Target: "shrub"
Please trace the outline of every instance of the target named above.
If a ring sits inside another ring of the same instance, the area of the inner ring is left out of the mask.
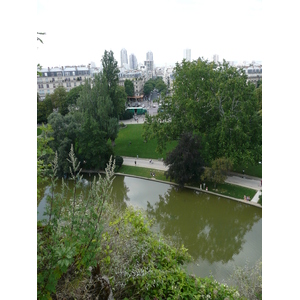
[[[262,261],[259,259],[253,267],[249,267],[247,262],[244,267],[239,267],[235,268],[233,275],[231,277],[235,285],[241,296],[247,298],[245,299],[251,300],[262,299]]]
[[[121,167],[123,163],[123,157],[119,156],[116,156],[115,159],[116,170],[119,170]]]
[[[208,278],[197,278],[192,275],[188,275],[182,265],[192,259],[184,246],[177,248],[169,241],[152,232],[150,228],[153,221],[147,218],[144,213],[131,207],[127,207],[124,212],[119,209],[113,204],[108,206],[104,216],[106,225],[102,235],[101,250],[98,256],[99,268],[110,280],[115,299],[224,299],[227,297],[231,299],[238,299],[239,295],[237,291]]]
[[[102,215],[104,211],[106,203],[110,196],[114,165],[111,159],[106,169],[106,176],[102,178],[100,175],[98,181],[94,180],[91,184],[90,192],[86,198],[81,195],[76,197],[76,191],[82,178],[80,175],[79,164],[74,154],[72,146],[69,155],[71,178],[74,182],[73,194],[71,199],[65,198],[65,191],[69,187],[62,181],[62,192],[54,196],[54,190],[57,179],[56,174],[58,166],[57,163],[57,153],[52,164],[52,171],[51,182],[52,196],[47,199],[46,215],[49,219],[42,225],[38,223],[37,240],[37,293],[38,299],[51,299],[52,295],[56,293],[57,286],[65,286],[67,282],[80,282],[79,278],[89,273],[89,268],[96,265],[96,255],[100,247],[100,238],[102,230]]]
[[[128,110],[124,110],[126,111],[120,116],[120,120],[127,120],[132,118],[133,117],[133,113]]]

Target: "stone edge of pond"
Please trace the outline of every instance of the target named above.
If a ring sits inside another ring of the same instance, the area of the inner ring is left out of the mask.
[[[248,201],[246,201],[242,199],[235,198],[230,196],[224,195],[209,191],[204,190],[199,188],[188,186],[183,186],[186,188],[201,192],[206,193],[225,198],[245,204],[251,205],[262,209],[262,206],[259,204],[254,202]],[[166,184],[175,185],[173,186],[178,186],[178,184],[171,182],[160,180],[159,180],[155,178],[150,178],[134,175],[122,173],[118,173],[118,172],[114,174],[118,176],[125,176],[132,177],[145,180],[153,181]],[[105,171],[85,170],[81,170],[82,173],[88,173],[99,174],[97,173],[105,174]]]
[[[260,204],[253,202],[240,199],[225,195],[219,194],[214,192],[208,191],[198,188],[190,186],[183,186],[186,188],[201,192],[210,194],[221,197],[236,201],[240,202],[241,203],[250,205],[261,208],[263,207]],[[122,173],[115,173],[115,175],[122,176],[120,175],[125,176],[132,177],[145,180],[153,181],[166,184],[170,184],[176,186],[178,186],[178,184],[171,182],[160,180],[159,180],[155,178],[148,178],[134,175]],[[104,172],[99,172],[102,173],[106,173]]]

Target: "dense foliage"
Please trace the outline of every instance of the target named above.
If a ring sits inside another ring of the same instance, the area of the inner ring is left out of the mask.
[[[106,170],[106,177],[99,176],[98,182],[96,179],[92,182],[89,194],[85,198],[81,195],[76,197],[76,189],[78,189],[82,178],[80,174],[79,164],[74,154],[73,148],[71,148],[68,161],[71,166],[71,178],[74,182],[73,195],[71,199],[68,199],[65,194],[68,187],[63,180],[61,193],[54,195],[54,191],[57,179],[56,175],[57,167],[57,155],[52,164],[51,187],[51,196],[48,196],[46,214],[47,218],[42,224],[38,224],[37,237],[37,293],[38,299],[50,299],[51,295],[55,294],[57,285],[62,284],[74,277],[81,278],[76,274],[89,274],[89,268],[97,265],[96,256],[100,248],[102,227],[101,222],[101,217],[105,208],[105,204],[110,197],[114,166],[111,160]]]
[[[145,83],[144,88],[144,94],[148,96],[151,93],[149,92],[153,91],[155,87],[159,92],[163,92],[166,93],[167,91],[167,86],[162,79],[162,78],[159,77],[155,79],[150,79]]]
[[[37,139],[37,186],[38,184],[37,192],[37,196],[38,200],[41,192],[39,186],[46,181],[49,174],[50,168],[50,164],[53,158],[54,153],[52,149],[50,148],[49,143],[54,139],[50,137],[50,136],[52,132],[52,129],[50,125],[44,126],[46,125],[42,125],[42,126],[38,128],[40,133],[38,134]],[[37,204],[38,206],[39,204],[39,200]]]
[[[66,115],[70,110],[70,106],[75,106],[78,99],[83,88],[81,84],[80,86],[72,88],[68,93],[62,85],[56,88],[53,94],[47,94],[43,101],[38,98],[37,107],[37,123],[46,123],[49,116],[53,111],[53,110],[57,111],[62,115]]]
[[[183,132],[193,132],[202,138],[204,159],[208,163],[217,158],[222,157],[230,158],[234,164],[253,164],[261,160],[262,147],[261,119],[259,103],[255,93],[255,86],[247,81],[247,77],[243,70],[231,66],[225,61],[217,64],[199,59],[192,62],[184,61],[175,67],[175,79],[173,85],[173,93],[171,97],[164,97],[161,111],[156,116],[146,116],[147,121],[145,125],[145,136],[158,139],[158,152],[163,149],[167,141],[178,139]]]
[[[166,158],[165,163],[168,167],[168,169],[165,173],[167,178],[169,178],[177,183],[182,187],[187,183],[199,182],[200,177],[204,170],[204,162],[201,156],[201,143],[199,137],[190,133],[184,133],[181,137],[178,144],[174,150],[168,154]]]
[[[204,174],[201,177],[202,180],[205,181],[207,180],[214,183],[214,188],[216,188],[217,183],[224,183],[227,177],[228,173],[232,168],[232,164],[230,160],[225,158],[220,158],[216,159],[212,162],[212,166],[210,167],[205,168]]]
[[[63,109],[53,112],[49,115],[47,120],[53,130],[52,136],[53,140],[49,144],[54,152],[58,152],[58,167],[57,174],[60,176],[69,172],[68,164],[66,161],[71,144],[73,144],[75,153],[85,169],[104,169],[110,157],[113,153],[114,142],[118,134],[119,128],[118,119],[120,114],[124,112],[125,106],[126,94],[123,87],[118,86],[118,69],[112,53],[106,51],[103,57],[103,73],[98,74],[91,80],[86,80],[83,86],[72,89],[69,93],[65,93],[63,88],[55,90],[55,93],[46,97],[45,104],[50,98],[50,103],[56,107],[65,107],[62,103],[68,104],[66,115]],[[111,145],[107,143],[110,139]]]
[[[134,86],[132,80],[126,79],[124,83],[125,91],[128,97],[129,96],[134,96]]]

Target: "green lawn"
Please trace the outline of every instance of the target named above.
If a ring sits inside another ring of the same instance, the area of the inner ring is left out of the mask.
[[[125,128],[120,129],[117,139],[115,141],[115,145],[114,149],[115,155],[132,157],[136,157],[137,155],[141,158],[150,158],[154,159],[165,158],[167,153],[175,148],[178,142],[177,141],[171,142],[167,144],[167,148],[162,154],[158,154],[155,150],[157,146],[157,140],[152,140],[145,142],[142,136],[143,130],[143,124],[130,124]]]
[[[254,166],[245,167],[241,166],[238,166],[234,167],[233,171],[238,173],[242,174],[244,168],[245,172],[245,174],[248,175],[260,178],[262,178],[262,164],[258,164]]]

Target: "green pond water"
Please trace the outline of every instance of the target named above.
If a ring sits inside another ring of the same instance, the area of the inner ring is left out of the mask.
[[[114,200],[124,207],[128,205],[143,209],[151,217],[155,217],[156,222],[152,230],[171,237],[177,244],[184,244],[194,261],[187,265],[188,272],[202,277],[213,275],[216,280],[229,282],[229,278],[233,271],[235,266],[244,266],[247,261],[250,267],[262,257],[262,209],[249,205],[224,198],[188,189],[178,189],[172,185],[146,180],[123,176],[117,176],[114,180],[112,196]],[[45,208],[46,196],[50,187],[46,187],[44,196],[38,207],[38,219],[42,219],[42,214]],[[83,189],[88,187],[88,182],[92,177],[85,176],[83,182]]]

